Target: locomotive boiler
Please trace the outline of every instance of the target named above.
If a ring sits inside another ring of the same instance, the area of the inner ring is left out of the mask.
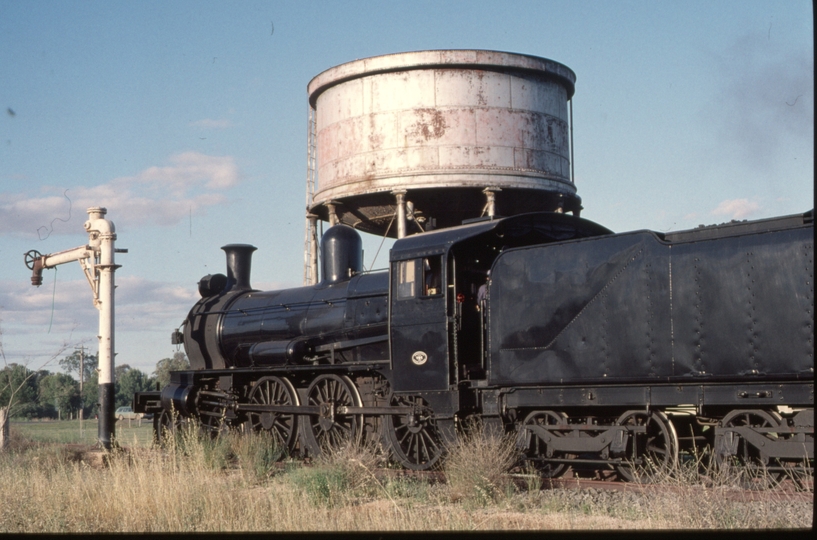
[[[183,419],[214,433],[230,428],[270,433],[289,454],[314,455],[360,441],[381,441],[396,463],[419,471],[436,466],[469,417],[479,417],[485,425],[515,436],[521,458],[546,476],[558,476],[570,468],[582,474],[615,474],[630,480],[640,470],[670,469],[683,453],[709,445],[720,462],[735,461],[782,475],[789,467],[813,462],[813,213],[725,224],[669,233],[639,231],[615,234],[597,223],[561,212],[535,212],[502,218],[489,217],[396,240],[385,271],[363,272],[360,235],[342,223],[327,229],[321,241],[321,277],[317,285],[276,291],[257,291],[250,284],[252,245],[226,245],[227,273],[204,276],[198,285],[201,296],[172,340],[185,348],[192,368],[171,374],[171,383],[160,391],[137,393],[133,409],[153,413],[158,436]]]

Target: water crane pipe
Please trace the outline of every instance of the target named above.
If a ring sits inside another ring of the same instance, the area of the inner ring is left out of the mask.
[[[114,263],[115,252],[127,253],[127,249],[116,249],[114,245],[116,239],[115,226],[110,220],[104,218],[107,210],[101,207],[92,207],[87,209],[89,218],[83,225],[90,238],[87,245],[47,255],[43,255],[33,250],[25,254],[26,265],[32,270],[32,285],[38,286],[42,285],[42,270],[78,260],[92,289],[94,306],[99,310],[99,350],[98,354],[99,368],[99,413],[98,436],[99,443],[106,449],[110,449],[115,432],[114,417],[115,394],[114,385],[114,288],[114,271],[121,266]]]

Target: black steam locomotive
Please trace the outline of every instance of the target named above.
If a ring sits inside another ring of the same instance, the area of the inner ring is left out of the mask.
[[[353,228],[340,224],[326,230],[321,243],[322,281],[314,286],[267,292],[250,287],[251,245],[227,245],[227,274],[206,275],[199,283],[200,299],[173,340],[184,345],[192,369],[173,373],[171,383],[160,391],[136,394],[134,410],[154,413],[157,433],[173,428],[176,415],[214,432],[231,427],[272,433],[291,453],[314,455],[352,441],[381,440],[396,462],[416,471],[434,467],[467,418],[479,417],[485,425],[516,435],[521,455],[545,476],[558,476],[567,469],[609,471],[629,480],[640,467],[671,468],[682,452],[709,445],[718,460],[735,460],[779,474],[789,465],[813,462],[813,352],[814,348],[813,213],[747,222],[737,222],[664,234],[645,230],[618,234],[588,220],[561,213],[542,212],[476,221],[395,241],[387,271],[362,272],[361,238]]]

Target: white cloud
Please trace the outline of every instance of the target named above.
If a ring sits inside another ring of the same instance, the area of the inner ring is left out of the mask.
[[[129,226],[152,225],[168,226],[176,224],[193,212],[228,202],[223,191],[237,185],[242,176],[233,156],[210,156],[191,151],[170,156],[167,165],[150,167],[133,176],[116,178],[104,184],[90,187],[81,186],[68,189],[46,188],[34,196],[18,193],[0,195],[0,234],[29,234],[38,230],[41,236],[50,232],[56,219],[66,221],[71,214],[82,214],[87,207],[102,206],[116,210],[116,224]],[[60,229],[53,232],[59,235]]]
[[[760,205],[756,202],[751,201],[745,199],[734,199],[722,201],[710,214],[720,216],[725,216],[731,219],[739,220],[744,219],[758,213],[761,209]]]
[[[52,282],[37,289],[19,281],[2,281],[0,295],[0,318],[6,326],[12,325],[18,327],[17,332],[36,334],[48,329],[49,324],[62,331],[77,327],[84,331],[96,332],[98,324],[98,312],[93,304],[90,286],[85,280],[57,280],[56,288],[53,287],[54,276],[48,276]],[[116,324],[126,325],[128,330],[141,329],[153,329],[157,326],[170,328],[170,320],[176,327],[199,298],[195,286],[185,287],[173,284],[149,280],[134,276],[116,277],[115,318]]]
[[[207,129],[226,129],[234,126],[233,122],[228,119],[211,119],[207,118],[192,122],[189,124],[191,127],[195,127]]]

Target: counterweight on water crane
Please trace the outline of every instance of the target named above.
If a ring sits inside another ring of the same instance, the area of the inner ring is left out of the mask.
[[[47,255],[43,255],[33,249],[25,254],[26,266],[32,270],[31,284],[39,287],[42,283],[42,271],[68,262],[79,261],[93,292],[93,302],[99,313],[99,350],[98,354],[99,368],[99,418],[98,435],[99,443],[106,449],[110,449],[113,436],[115,432],[114,420],[115,391],[114,386],[114,271],[121,266],[114,263],[114,253],[127,253],[127,249],[115,249],[114,244],[116,237],[114,223],[104,217],[108,211],[101,207],[92,207],[87,209],[89,219],[85,222],[84,227],[89,236],[88,244],[71,249]]]

